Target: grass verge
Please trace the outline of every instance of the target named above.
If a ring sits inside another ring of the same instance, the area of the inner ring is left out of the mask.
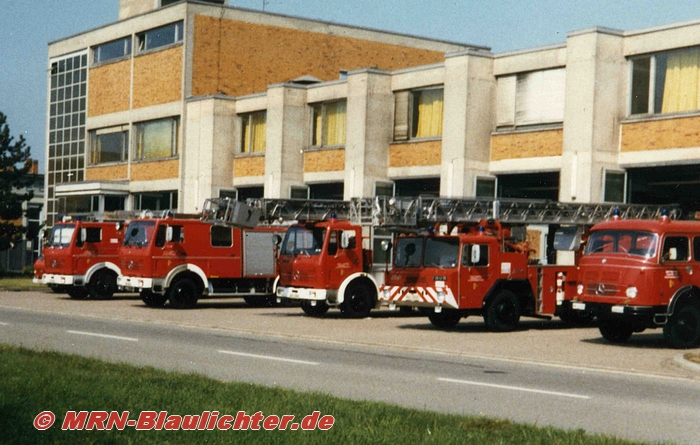
[[[629,444],[634,443],[608,437],[589,435],[580,430],[569,431],[516,424],[508,421],[441,414],[401,408],[381,403],[349,401],[316,393],[305,393],[241,383],[226,383],[198,375],[170,373],[150,368],[139,368],[122,364],[112,364],[82,357],[0,345],[0,443],[58,444],[63,443],[155,444],[166,443],[327,444],[534,444]],[[129,419],[136,419],[142,411],[166,411],[171,415],[193,415],[208,411],[235,416],[241,410],[251,415],[261,410],[264,416],[294,414],[296,422],[315,411],[335,417],[335,423],[329,431],[278,430],[268,431],[173,431],[159,430],[139,431],[128,427],[123,430],[62,431],[61,426],[67,411],[85,411],[130,412]],[[45,411],[54,412],[56,423],[46,431],[39,431],[32,426],[36,416]]]
[[[42,284],[36,284],[32,282],[32,277],[20,276],[14,277],[11,276],[7,277],[0,277],[0,291],[41,291],[45,290],[48,291],[49,289],[46,285]]]

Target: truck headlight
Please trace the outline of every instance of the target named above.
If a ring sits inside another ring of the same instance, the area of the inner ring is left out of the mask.
[[[436,297],[438,302],[438,303],[442,304],[445,300],[445,293],[442,291],[437,291]]]
[[[578,295],[582,295],[584,290],[584,285],[582,284],[578,284],[577,287],[577,293]]]
[[[638,293],[638,289],[636,287],[632,286],[630,287],[628,287],[626,291],[626,296],[629,298],[634,298],[636,297]]]

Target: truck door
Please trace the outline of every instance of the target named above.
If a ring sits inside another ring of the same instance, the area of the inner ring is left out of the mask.
[[[491,287],[490,261],[491,257],[489,244],[485,243],[467,243],[463,245],[460,272],[460,308],[481,308],[483,299],[486,294]]]
[[[673,295],[683,286],[690,282],[689,277],[693,272],[693,266],[689,261],[691,260],[689,239],[687,236],[671,235],[667,235],[664,240],[661,252],[661,259],[664,272],[663,281],[667,284],[662,287],[664,294],[664,302],[668,303]]]
[[[357,234],[354,230],[341,230],[335,229],[330,231],[327,252],[328,288],[339,288],[342,282],[351,274],[362,271],[362,264],[361,245],[358,245]]]

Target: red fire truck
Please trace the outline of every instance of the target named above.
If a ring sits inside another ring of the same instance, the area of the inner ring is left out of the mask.
[[[282,228],[268,227],[253,228],[259,223],[259,213],[241,203],[237,203],[226,199],[213,199],[207,201],[203,215],[171,215],[164,218],[145,218],[132,221],[130,225],[119,254],[122,274],[118,279],[118,285],[125,288],[138,290],[145,304],[152,307],[162,307],[168,300],[172,308],[192,308],[202,296],[243,296],[250,305],[263,305],[274,301],[273,286],[277,276],[274,234],[283,233]]]
[[[580,262],[579,279],[573,309],[592,311],[600,318],[600,333],[609,342],[618,343],[627,341],[633,333],[661,327],[666,341],[674,348],[690,348],[700,346],[700,221],[674,221],[666,214],[654,221],[616,218],[593,226],[583,257]]]
[[[117,278],[120,273],[118,255],[123,238],[126,224],[122,221],[98,221],[86,216],[86,221],[79,218],[66,217],[53,226],[42,252],[42,256],[35,264],[35,273],[34,282],[46,284],[57,292],[66,292],[74,299],[83,299],[89,297],[104,299],[112,297],[117,288]]]
[[[370,200],[337,201],[327,200],[262,200],[260,204],[264,217],[271,220],[278,219],[298,222],[290,226],[279,249],[279,282],[275,292],[279,301],[298,301],[306,315],[322,316],[332,307],[339,307],[343,315],[350,317],[366,317],[377,304],[377,291],[383,277],[383,270],[374,271],[372,250],[362,244],[369,243],[368,224],[363,224],[361,213],[366,206],[371,205]]]
[[[577,270],[574,254],[570,265],[551,265],[531,264],[528,244],[525,240],[524,224],[547,224],[566,225],[555,235],[554,248],[576,251],[580,248],[581,228],[604,218],[613,211],[613,206],[596,204],[569,204],[546,202],[507,200],[482,202],[478,200],[455,200],[438,198],[417,206],[418,210],[427,209],[424,221],[450,221],[443,228],[442,234],[431,232],[419,235],[400,235],[395,240],[393,269],[387,275],[379,295],[380,300],[389,304],[391,308],[406,306],[433,309],[428,318],[436,327],[453,328],[462,318],[471,315],[482,315],[488,327],[496,331],[507,331],[515,329],[522,315],[548,318],[556,314],[566,321],[574,321],[576,313],[570,310],[570,301],[575,292]],[[491,213],[490,206],[494,206],[492,216],[500,215],[500,219],[482,218],[475,223],[469,221]],[[647,208],[627,206],[627,212],[645,212]],[[582,319],[588,319],[588,314],[582,314]]]

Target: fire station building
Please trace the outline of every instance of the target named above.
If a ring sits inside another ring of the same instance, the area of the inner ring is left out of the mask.
[[[700,20],[631,31],[596,28],[572,31],[561,44],[496,54],[487,47],[417,37],[223,6],[225,1],[121,0],[118,22],[49,44],[48,64],[46,209],[49,226],[59,213],[129,209],[198,211],[205,199],[213,196],[346,199],[380,194],[503,197],[577,202],[680,203],[688,214],[700,209]]]

